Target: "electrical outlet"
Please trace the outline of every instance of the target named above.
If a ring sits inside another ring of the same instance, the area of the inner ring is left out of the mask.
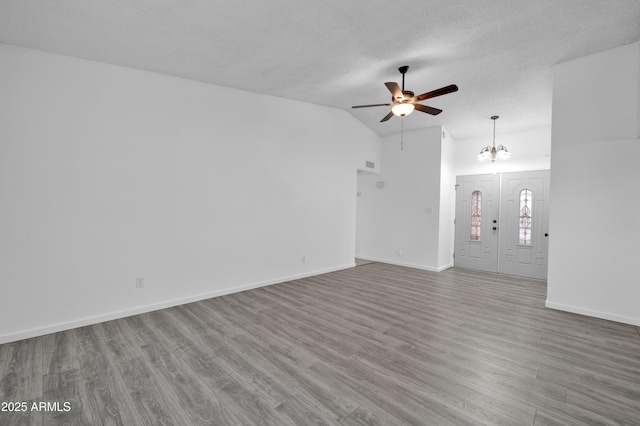
[[[306,257],[304,254],[301,258],[301,262],[304,263],[306,262]]]
[[[136,288],[143,288],[144,286],[144,279],[143,277],[139,277],[137,278],[136,279]]]
[[[403,251],[402,249],[398,249],[397,252],[398,257],[402,257],[403,255]]]

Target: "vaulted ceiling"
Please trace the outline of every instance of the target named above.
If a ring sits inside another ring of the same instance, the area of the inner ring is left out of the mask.
[[[634,0],[318,0],[314,1],[284,0],[185,1],[173,0],[1,0],[0,5],[0,42],[160,73],[344,109],[381,136],[399,132],[401,119],[396,117],[383,124],[378,122],[388,111],[387,107],[352,110],[351,105],[389,102],[390,95],[383,82],[401,80],[397,67],[410,65],[405,88],[420,94],[455,82],[460,88],[459,92],[422,102],[445,111],[436,117],[417,112],[404,118],[404,131],[443,124],[456,139],[492,133],[490,116],[498,113],[502,132],[551,125],[552,65],[637,41],[640,37],[640,1]]]

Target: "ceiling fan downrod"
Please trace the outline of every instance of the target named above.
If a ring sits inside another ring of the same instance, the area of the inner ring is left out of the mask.
[[[401,71],[402,77],[402,91],[406,90],[405,89],[405,73],[408,71],[409,67],[410,66],[402,66],[398,69],[400,73]]]

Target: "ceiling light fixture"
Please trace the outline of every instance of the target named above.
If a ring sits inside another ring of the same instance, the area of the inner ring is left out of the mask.
[[[487,146],[483,148],[477,158],[481,161],[489,159],[493,162],[495,162],[496,158],[504,159],[508,159],[511,155],[505,146],[499,145],[496,149],[495,142],[495,121],[500,117],[496,115],[491,117],[494,123],[493,130],[493,144]]]
[[[410,114],[414,111],[415,107],[413,104],[409,103],[401,103],[394,105],[392,108],[392,112],[397,116],[403,117]]]

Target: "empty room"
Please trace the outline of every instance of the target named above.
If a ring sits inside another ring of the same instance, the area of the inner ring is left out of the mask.
[[[0,425],[49,425],[636,425],[640,424],[640,287],[638,283],[640,198],[637,189],[623,187],[640,182],[640,7],[636,0],[338,1],[209,1],[3,0],[0,4]]]

